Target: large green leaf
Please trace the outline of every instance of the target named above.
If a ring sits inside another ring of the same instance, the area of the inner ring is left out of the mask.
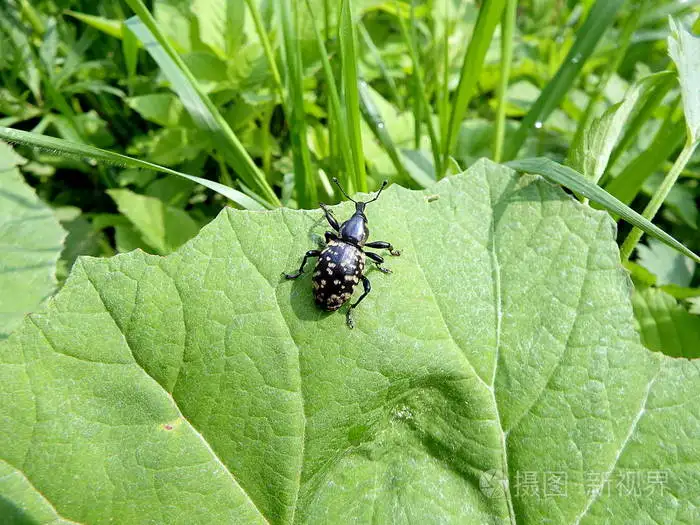
[[[374,239],[389,240],[404,253],[390,259],[391,276],[369,270],[374,290],[355,312],[356,329],[347,329],[343,313],[321,313],[313,304],[309,275],[290,283],[280,273],[294,269],[325,227],[320,211],[223,212],[191,241],[166,258],[135,252],[106,259],[80,258],[66,284],[43,314],[33,315],[0,349],[0,465],[11,474],[0,478],[0,492],[11,511],[36,520],[52,511],[73,522],[164,523],[438,523],[554,522],[563,523],[697,521],[700,496],[696,462],[700,454],[700,374],[695,363],[644,350],[634,329],[629,278],[621,266],[609,215],[578,204],[556,187],[534,177],[519,177],[509,169],[482,160],[461,176],[449,177],[422,193],[392,187],[367,209]],[[620,485],[633,472],[639,491]],[[345,202],[335,212],[345,218],[352,207]]]
[[[42,302],[56,290],[56,266],[63,247],[62,243],[66,235],[50,208],[39,199],[33,189],[27,184],[16,166],[21,160],[6,143],[0,141],[0,340],[4,340],[27,313],[37,310]]]

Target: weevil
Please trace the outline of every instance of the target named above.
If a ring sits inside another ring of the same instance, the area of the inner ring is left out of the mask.
[[[366,248],[385,249],[393,256],[399,256],[400,252],[393,247],[391,243],[383,241],[367,242],[369,235],[368,220],[365,214],[366,205],[377,200],[387,184],[385,180],[373,200],[363,202],[354,200],[344,190],[336,177],[333,181],[347,199],[355,203],[355,211],[351,218],[340,224],[326,205],[320,204],[326,219],[333,231],[325,231],[326,247],[322,250],[311,250],[307,251],[298,270],[294,273],[283,275],[288,279],[295,279],[302,275],[308,258],[319,257],[312,277],[315,301],[320,308],[330,311],[337,310],[350,299],[356,286],[362,281],[363,292],[356,302],[349,306],[346,316],[346,321],[349,328],[354,328],[352,312],[371,291],[371,283],[364,273],[366,256],[382,273],[391,273],[391,270],[383,266],[384,258],[377,253],[365,251]]]

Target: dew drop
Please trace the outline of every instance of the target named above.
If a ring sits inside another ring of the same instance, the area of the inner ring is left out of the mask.
[[[534,125],[535,128],[538,129],[542,129],[543,125],[543,122],[539,121],[537,121]]]

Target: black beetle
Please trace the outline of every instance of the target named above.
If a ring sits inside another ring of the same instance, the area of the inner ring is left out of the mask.
[[[319,257],[313,275],[313,284],[315,301],[318,306],[329,311],[336,311],[352,296],[355,286],[362,280],[364,291],[357,301],[349,307],[346,316],[347,323],[350,328],[355,327],[350,313],[370,292],[371,284],[367,277],[363,275],[365,264],[365,255],[375,263],[377,268],[384,273],[391,273],[389,269],[382,266],[384,259],[377,253],[365,252],[363,248],[387,249],[393,257],[401,254],[390,243],[383,241],[366,242],[369,235],[365,206],[369,203],[377,200],[388,181],[384,181],[376,196],[368,202],[358,202],[348,196],[336,178],[332,178],[344,195],[355,204],[355,212],[350,219],[340,225],[326,205],[321,204],[326,219],[334,231],[325,232],[326,247],[322,250],[310,250],[306,252],[299,270],[292,274],[283,274],[288,279],[295,279],[302,275],[307,260],[312,257]]]

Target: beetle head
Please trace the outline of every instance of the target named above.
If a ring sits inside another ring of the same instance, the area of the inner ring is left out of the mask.
[[[337,184],[340,190],[346,198],[355,203],[356,210],[352,217],[341,225],[340,232],[341,239],[350,242],[359,246],[363,246],[369,235],[369,230],[367,226],[367,219],[364,212],[366,205],[377,200],[382,191],[387,184],[386,179],[374,198],[368,201],[357,201],[353,199],[344,191],[337,178],[333,178],[333,182]]]

